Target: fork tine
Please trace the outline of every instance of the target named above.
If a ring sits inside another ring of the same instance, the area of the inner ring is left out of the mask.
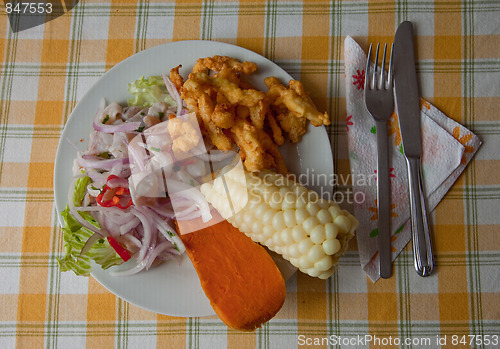
[[[391,51],[389,64],[388,75],[388,85],[387,89],[392,89],[393,83],[393,77],[392,79],[393,71],[393,56],[394,42],[391,46]]]
[[[378,89],[386,89],[385,71],[386,55],[387,48],[387,44],[385,44],[384,47],[383,57],[381,65],[380,81],[379,82]]]
[[[372,44],[370,44],[369,51],[367,56],[367,60],[365,72],[365,90],[370,89],[371,89],[370,76],[370,61],[372,48]]]
[[[377,88],[378,85],[377,80],[378,61],[380,43],[378,43],[377,46],[376,52],[374,69],[372,86],[374,87],[372,88]]]

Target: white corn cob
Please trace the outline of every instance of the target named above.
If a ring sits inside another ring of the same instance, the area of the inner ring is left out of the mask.
[[[267,170],[257,173],[252,173],[237,171],[229,171],[212,182],[203,184],[200,189],[206,198],[219,212],[224,218],[254,241],[264,245],[271,250],[281,255],[301,271],[315,277],[325,279],[331,276],[340,256],[344,253],[359,223],[355,217],[332,201],[320,199],[316,192],[307,189],[298,183],[279,174]]]

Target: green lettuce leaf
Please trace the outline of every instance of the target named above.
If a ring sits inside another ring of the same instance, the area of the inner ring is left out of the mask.
[[[62,229],[65,252],[64,258],[57,259],[61,271],[72,271],[77,275],[81,275],[88,276],[91,271],[91,262],[92,260],[104,269],[107,269],[112,266],[122,264],[123,261],[106,239],[98,236],[94,236],[94,232],[84,227],[70,214],[68,205],[61,214],[64,221],[64,225]],[[85,194],[85,188],[92,180],[88,177],[82,177],[76,183],[73,195],[75,206],[80,206]],[[99,228],[98,222],[87,212],[78,212],[82,217],[91,224]],[[81,255],[81,251],[86,243],[92,237],[92,246],[85,254]]]
[[[133,96],[133,98],[128,99],[127,102],[129,106],[147,107],[157,102],[164,102],[174,107],[176,104],[172,97],[168,93],[163,80],[161,76],[151,76],[147,78],[143,77],[140,79],[128,84],[128,90]]]

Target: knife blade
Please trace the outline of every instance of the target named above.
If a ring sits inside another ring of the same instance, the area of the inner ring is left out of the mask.
[[[420,132],[414,132],[420,129],[420,98],[419,96],[414,54],[413,30],[411,22],[402,22],[398,28],[395,37],[394,46],[394,84],[396,99],[396,104],[398,101],[398,115],[400,119],[400,129],[402,137],[403,148],[405,155],[420,157],[422,152],[421,139]]]
[[[434,262],[430,232],[427,215],[426,198],[423,190],[421,168],[422,145],[420,111],[420,100],[416,70],[413,35],[413,26],[411,22],[405,20],[397,29],[394,42],[394,91],[404,154],[407,162],[410,203],[412,236],[415,269],[420,276],[427,276],[432,273]]]

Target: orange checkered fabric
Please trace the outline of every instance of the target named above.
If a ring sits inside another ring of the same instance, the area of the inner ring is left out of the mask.
[[[496,1],[254,1],[82,1],[47,23],[14,33],[4,5],[0,17],[0,348],[110,347],[237,348],[357,347],[361,348],[425,347],[427,338],[434,348],[498,348],[500,344],[500,181],[499,133],[500,75],[500,3]],[[479,152],[432,214],[437,270],[430,278],[420,279],[413,270],[411,249],[405,249],[395,262],[393,278],[371,283],[360,267],[355,239],[329,280],[314,279],[298,272],[287,282],[287,300],[278,315],[256,332],[246,333],[230,330],[215,316],[186,318],[166,316],[143,310],[116,297],[93,279],[59,272],[57,261],[64,249],[53,198],[53,175],[56,150],[63,127],[76,104],[97,79],[116,64],[135,53],[163,43],[191,39],[214,40],[235,44],[268,57],[305,85],[320,110],[327,110],[334,120],[328,128],[337,174],[350,173],[346,137],[343,43],[348,34],[366,48],[369,42],[392,42],[396,26],[403,20],[411,20],[417,28],[417,68],[424,98],[478,135],[484,143]]]

